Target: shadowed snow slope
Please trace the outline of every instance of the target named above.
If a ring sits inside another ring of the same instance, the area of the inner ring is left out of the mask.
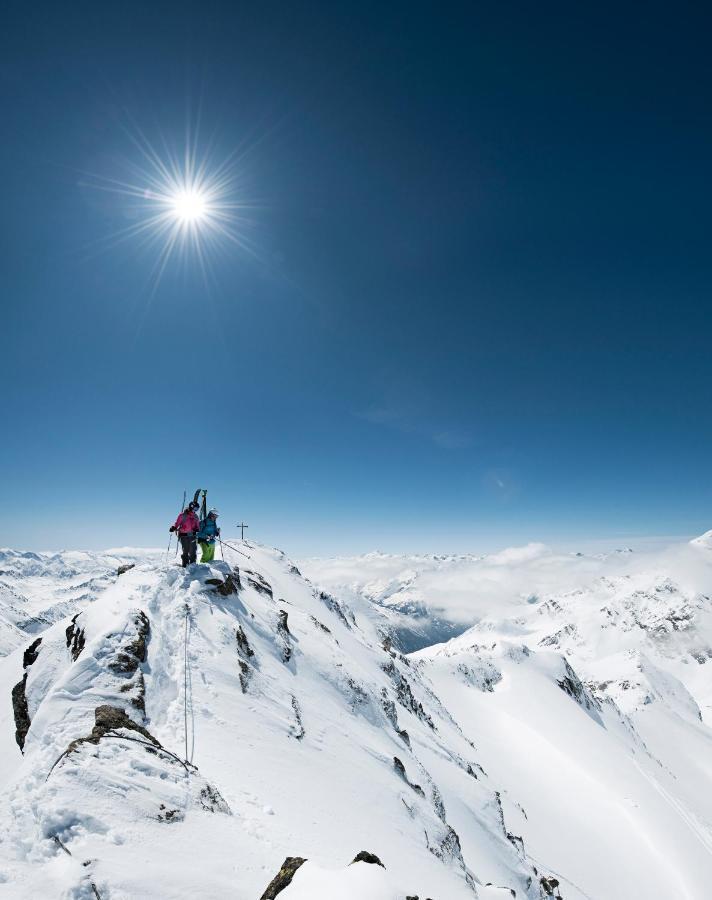
[[[540,877],[569,864],[569,853],[557,850],[555,799],[534,864],[511,828],[522,830],[516,792],[504,792],[508,782],[519,788],[521,780],[494,759],[498,780],[485,774],[484,757],[492,748],[471,720],[475,714],[457,692],[461,679],[444,677],[451,657],[438,654],[415,663],[392,650],[373,624],[363,599],[350,606],[314,588],[279,551],[249,546],[250,560],[240,557],[184,570],[147,558],[67,617],[31,634],[0,662],[2,790],[0,817],[0,881],[7,898],[213,898],[258,899],[288,855],[308,860],[279,898],[402,900],[407,896],[443,900],[542,896]],[[576,725],[576,741],[585,740],[586,729],[604,730],[595,702],[586,707],[555,685],[566,669],[561,658],[549,653],[533,669],[545,703],[553,695]],[[441,677],[463,719],[458,723],[431,688]],[[378,855],[386,868],[352,860],[361,849]],[[511,741],[528,741],[530,732],[512,726]],[[464,689],[478,699],[492,695],[469,683]],[[651,786],[648,793],[660,805],[669,802]],[[700,866],[692,852],[689,866]]]

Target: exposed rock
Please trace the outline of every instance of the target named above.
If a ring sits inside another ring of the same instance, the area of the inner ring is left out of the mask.
[[[386,868],[380,859],[376,855],[362,849],[355,857],[351,864],[361,862],[378,865],[385,869]]]
[[[325,625],[313,616],[309,616],[314,625],[322,631],[328,634],[332,634],[331,630]]]
[[[142,611],[138,611],[132,621],[135,631],[135,637],[121,647],[114,658],[108,665],[109,669],[118,674],[132,674],[137,671],[139,664],[146,661],[147,649],[147,639],[150,632],[150,623],[146,614]]]
[[[411,745],[408,733],[405,729],[400,729],[398,721],[396,707],[394,701],[388,697],[387,689],[383,688],[382,691],[381,705],[387,718],[393,727],[397,734],[410,749]]]
[[[559,880],[551,876],[547,877],[543,875],[540,879],[540,886],[543,897],[552,897],[557,899],[555,900],[563,900],[562,896],[559,890]]]
[[[66,641],[66,645],[70,652],[73,661],[76,661],[84,648],[85,644],[85,638],[84,629],[77,625],[77,620],[80,614],[78,613],[72,617],[71,624],[65,629]]]
[[[133,721],[122,708],[106,704],[95,707],[95,724],[90,735],[73,740],[55,763],[52,769],[65,757],[79,748],[82,744],[87,743],[98,745],[101,740],[108,732],[123,729],[136,732],[154,747],[163,750],[162,746],[159,741],[150,734],[147,729]]]
[[[399,776],[404,780],[415,793],[424,798],[425,794],[421,786],[410,782],[407,776],[405,767],[403,763],[399,758],[394,756],[393,759],[394,767]]]
[[[239,573],[237,569],[232,573],[228,573],[223,580],[216,578],[206,579],[205,583],[214,586],[216,592],[222,596],[229,596],[237,593],[241,587],[241,583]]]
[[[302,740],[305,735],[305,730],[303,726],[301,708],[296,697],[292,694],[291,703],[295,718],[295,725],[292,726],[290,730],[290,736],[294,737],[297,741]]]
[[[259,900],[274,900],[284,889],[290,885],[295,874],[300,867],[306,862],[306,858],[296,857],[287,857],[282,865],[279,872],[270,883]]]
[[[318,593],[319,599],[333,612],[334,612],[347,628],[351,629],[351,625],[347,618],[339,601],[331,595],[322,591]]]
[[[211,812],[221,812],[227,814],[231,814],[230,808],[218,790],[207,782],[200,792],[200,800],[202,808]]]
[[[117,576],[124,574],[135,567],[136,563],[131,563],[129,564],[125,564],[118,567],[117,572]]]
[[[26,694],[26,686],[28,675],[28,670],[34,663],[38,656],[42,638],[38,637],[30,646],[26,648],[23,654],[23,666],[25,670],[22,679],[12,688],[11,699],[16,730],[15,737],[20,750],[24,752],[25,739],[31,723]]]
[[[240,670],[240,684],[243,694],[247,692],[247,689],[253,670],[250,660],[255,656],[254,652],[250,646],[246,635],[241,625],[238,625],[236,629],[236,637],[238,657],[238,663]]]
[[[28,648],[26,648],[23,654],[23,668],[28,668],[35,662],[38,656],[40,646],[42,641],[42,637],[38,637]]]
[[[257,592],[265,595],[272,599],[273,599],[273,591],[271,586],[261,574],[250,570],[244,569],[249,585],[254,588]]]
[[[167,809],[165,804],[160,804],[160,811],[157,817],[159,821],[171,822],[182,821],[185,817],[183,811],[179,809]]]
[[[382,669],[390,678],[394,686],[398,701],[402,706],[410,711],[434,730],[435,726],[431,718],[425,711],[422,705],[414,696],[409,683],[397,667],[394,661],[390,660],[389,662],[382,665]]]
[[[279,619],[277,625],[277,633],[282,652],[282,659],[285,664],[289,662],[292,656],[292,651],[291,634],[288,625],[288,612],[284,610],[279,610]]]
[[[28,673],[26,671],[21,680],[12,689],[11,696],[14,718],[16,729],[15,735],[16,741],[21,751],[24,751],[24,745],[27,733],[31,724],[25,691]]]

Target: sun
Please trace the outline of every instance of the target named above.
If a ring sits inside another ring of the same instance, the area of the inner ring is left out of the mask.
[[[107,248],[123,241],[137,240],[157,252],[151,277],[155,289],[171,260],[187,263],[194,259],[205,276],[221,245],[258,257],[256,248],[248,236],[252,223],[250,212],[257,207],[247,202],[244,187],[247,176],[235,149],[219,162],[209,148],[199,153],[197,136],[186,129],[185,144],[173,145],[164,137],[154,146],[139,129],[128,132],[135,152],[123,165],[127,176],[86,173],[83,185],[112,193],[120,198],[124,213],[131,223],[105,238]]]
[[[210,207],[208,195],[198,187],[191,185],[177,190],[168,198],[172,208],[172,212],[178,222],[187,227],[196,227],[210,215]]]

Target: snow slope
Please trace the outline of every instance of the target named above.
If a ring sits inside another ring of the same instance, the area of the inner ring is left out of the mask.
[[[559,897],[569,900],[708,900],[712,872],[712,535],[653,554],[562,555],[536,544],[487,557],[368,557],[328,563],[335,580],[347,580],[343,596],[315,586],[279,551],[243,543],[251,559],[240,556],[183,571],[159,553],[132,552],[137,566],[117,578],[115,564],[128,550],[81,563],[101,584],[60,620],[62,563],[50,574],[37,559],[7,577],[0,609],[22,642],[0,662],[0,792],[0,884],[5,897],[128,898],[231,897],[258,900],[288,856],[306,860],[279,894],[280,900],[425,900]],[[433,608],[461,630],[468,613],[471,627],[456,637],[405,656],[394,648],[391,637],[413,615],[406,592],[417,592],[420,637],[426,637]],[[33,603],[48,613],[32,630],[21,630],[11,612],[22,583],[33,584]],[[364,849],[384,863],[352,861]]]
[[[51,624],[77,611],[95,599],[113,582],[119,567],[134,564],[138,561],[151,560],[157,562],[165,558],[165,551],[125,548],[96,553],[77,551],[62,551],[55,553],[39,553],[1,548],[0,553],[0,657],[24,642],[24,635],[38,634]]]
[[[353,608],[313,587],[279,551],[251,546],[249,561],[236,554],[226,561],[185,570],[151,561],[138,564],[75,614],[54,624],[0,661],[0,691],[6,703],[0,724],[2,768],[0,819],[0,882],[6,897],[215,898],[258,900],[287,855],[307,858],[280,899],[365,897],[402,900],[407,896],[445,900],[541,896],[540,875],[549,873],[544,859],[536,868],[507,831],[497,785],[482,770],[478,751],[409,659],[393,651],[373,624],[363,600]],[[363,849],[378,855],[386,868],[352,860]],[[15,728],[24,736],[24,756],[15,742]]]

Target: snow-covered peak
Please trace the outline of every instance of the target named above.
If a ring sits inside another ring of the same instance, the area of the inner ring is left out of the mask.
[[[402,900],[407,896],[463,898],[494,896],[486,881],[533,900],[541,895],[535,866],[508,837],[495,786],[479,767],[476,750],[408,658],[392,651],[372,622],[363,599],[353,607],[312,586],[280,551],[243,544],[251,559],[230,553],[225,562],[182,568],[141,561],[70,618],[57,622],[0,662],[0,688],[14,707],[2,723],[4,810],[0,841],[0,875],[17,896],[75,896],[180,898],[234,896],[242,900],[258,898],[288,855],[310,861],[284,898],[350,896],[346,890],[371,889],[384,900]],[[383,860],[384,872],[347,865],[364,849]]]

